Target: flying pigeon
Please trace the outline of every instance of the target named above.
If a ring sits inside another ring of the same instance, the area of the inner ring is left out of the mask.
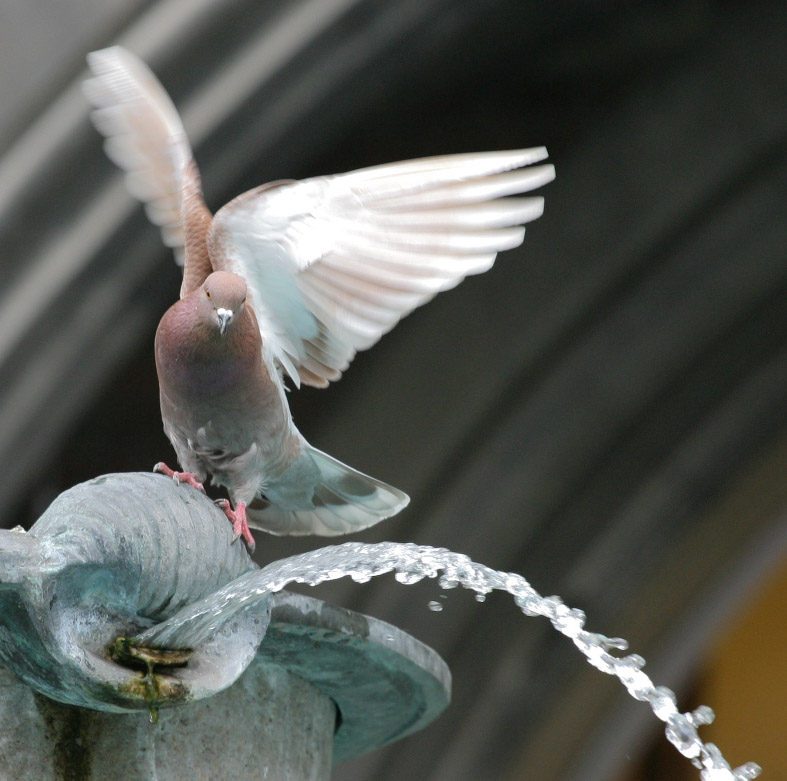
[[[227,490],[232,501],[223,506],[236,531],[253,548],[250,526],[276,534],[338,535],[363,529],[399,512],[410,501],[404,492],[357,471],[309,445],[293,423],[285,395],[285,380],[321,388],[339,379],[359,350],[367,349],[409,312],[470,275],[488,271],[499,252],[521,244],[526,223],[542,215],[542,197],[512,197],[539,187],[555,178],[551,164],[533,165],[547,157],[545,148],[440,156],[382,165],[337,175],[266,184],[239,195],[212,215],[204,201],[198,169],[180,118],[170,98],[148,67],[131,52],[116,46],[87,55],[92,77],[83,84],[108,156],[125,172],[128,189],[141,202],[184,268],[180,299],[164,315],[157,330],[155,348],[163,423],[183,473],[158,463],[156,469],[199,488],[207,477]]]

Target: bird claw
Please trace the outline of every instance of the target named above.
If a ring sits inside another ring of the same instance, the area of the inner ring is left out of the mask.
[[[242,537],[246,543],[250,553],[255,552],[256,544],[248,525],[246,513],[246,504],[240,501],[233,510],[228,499],[216,499],[216,503],[223,511],[229,520],[232,522],[234,535],[233,542],[239,538]]]
[[[188,472],[179,472],[170,468],[163,462],[159,462],[154,466],[153,471],[172,478],[177,484],[185,483],[204,493],[205,493],[204,485],[195,474]]]

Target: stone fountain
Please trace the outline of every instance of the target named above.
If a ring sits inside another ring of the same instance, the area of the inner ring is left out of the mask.
[[[222,512],[201,493],[159,475],[132,473],[100,477],[64,492],[29,530],[0,531],[0,659],[5,668],[0,670],[0,764],[6,777],[43,779],[124,777],[171,779],[203,777],[272,778],[283,781],[328,778],[332,764],[373,750],[424,727],[449,704],[451,675],[438,654],[394,626],[305,596],[279,591],[240,609],[231,591],[198,622],[187,622],[169,633],[166,644],[134,639],[259,568],[233,536]]]
[[[508,592],[525,616],[542,616],[572,642],[594,668],[618,678],[633,698],[646,703],[665,726],[665,738],[699,770],[702,781],[748,781],[758,776],[761,768],[751,761],[733,770],[716,745],[704,742],[697,730],[715,717],[706,705],[681,713],[673,690],[653,683],[639,654],[617,655],[628,648],[627,641],[586,630],[584,611],[567,606],[558,596],[542,597],[521,575],[494,570],[450,550],[405,543],[350,543],[322,548],[257,568],[231,533],[222,513],[200,492],[157,475],[134,473],[101,477],[64,492],[27,533],[20,529],[0,533],[0,661],[4,662],[0,765],[12,778],[104,778],[109,773],[143,779],[242,777],[290,780],[327,778],[332,763],[381,747],[426,725],[446,707],[450,694],[450,674],[435,652],[388,624],[283,591],[290,582],[312,585],[345,576],[361,583],[391,571],[403,586],[434,577],[441,588],[468,587],[482,599],[494,589]]]

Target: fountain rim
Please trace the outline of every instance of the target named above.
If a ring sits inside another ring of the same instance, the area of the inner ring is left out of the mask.
[[[449,704],[451,695],[451,673],[445,661],[431,648],[402,630],[379,619],[336,606],[313,597],[281,590],[273,595],[271,621],[253,664],[274,664],[308,681],[333,701],[337,709],[337,726],[334,736],[333,758],[336,763],[373,751],[421,729],[438,717]]]

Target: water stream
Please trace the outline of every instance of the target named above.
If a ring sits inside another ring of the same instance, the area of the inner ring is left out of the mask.
[[[437,578],[441,588],[448,589],[460,586],[474,591],[480,601],[492,590],[507,591],[526,616],[542,616],[548,619],[556,630],[569,638],[595,668],[618,678],[632,697],[648,703],[656,717],[664,722],[666,738],[699,769],[702,781],[745,781],[759,777],[760,769],[753,761],[732,770],[715,744],[703,742],[696,728],[712,721],[715,715],[707,705],[682,714],[678,709],[675,695],[669,688],[655,685],[643,669],[646,660],[635,654],[616,656],[612,651],[625,651],[629,644],[621,638],[611,638],[584,630],[585,616],[584,611],[566,606],[558,596],[541,597],[521,575],[498,571],[474,562],[464,555],[447,550],[408,543],[387,543],[369,544],[351,542],[320,549],[278,561],[237,578],[210,596],[189,606],[171,618],[147,630],[135,638],[142,645],[181,648],[195,646],[210,637],[229,620],[242,611],[251,610],[269,595],[292,583],[314,585],[346,576],[361,584],[381,574],[394,572],[397,582],[408,585],[426,578]]]

